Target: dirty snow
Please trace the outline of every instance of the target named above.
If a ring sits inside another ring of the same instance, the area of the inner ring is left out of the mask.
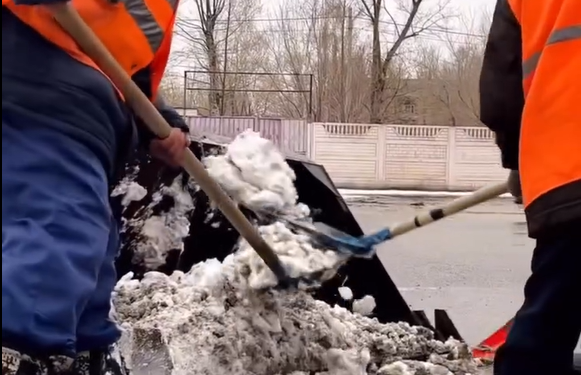
[[[452,341],[442,343],[434,340],[430,330],[401,323],[384,325],[340,307],[331,307],[304,292],[282,291],[267,291],[257,292],[247,286],[243,276],[238,273],[235,257],[231,255],[222,263],[212,259],[197,265],[187,274],[177,272],[170,276],[159,273],[148,273],[142,281],[123,279],[116,288],[115,303],[118,316],[128,332],[136,331],[158,332],[169,349],[164,360],[155,360],[172,367],[171,375],[202,375],[211,374],[264,375],[289,374],[295,371],[327,373],[331,375],[383,374],[427,374],[419,371],[433,369],[429,374],[445,374],[443,366],[458,375],[473,372],[474,363],[469,360],[468,349],[462,344]],[[401,360],[412,370],[407,372],[391,369],[388,365]],[[128,348],[124,352],[135,359],[143,354],[128,354],[140,348]],[[428,360],[432,365],[421,363],[417,359]],[[140,363],[128,363],[135,368]],[[163,367],[160,374],[166,373]]]
[[[276,279],[245,241],[241,241],[238,250],[221,262],[213,259],[197,264],[188,273],[176,272],[171,276],[149,271],[141,281],[132,279],[132,274],[125,275],[116,286],[114,304],[118,321],[125,331],[120,346],[129,364],[137,373],[141,371],[163,375],[199,375],[222,374],[245,375],[380,375],[464,375],[476,372],[466,345],[453,341],[437,342],[429,330],[404,324],[383,324],[364,316],[375,308],[374,297],[368,296],[354,302],[359,313],[352,313],[338,306],[332,307],[313,298],[306,291],[263,289],[276,284]],[[210,172],[236,200],[255,210],[267,208],[272,212],[302,218],[308,217],[308,209],[297,204],[293,173],[274,146],[254,133],[247,131],[239,136],[227,149],[224,155],[212,156],[204,161]],[[278,221],[258,228],[294,276],[320,270],[332,269],[339,259],[337,254],[312,248],[306,237],[294,234]],[[157,219],[143,226],[144,242],[138,246],[151,258],[175,248],[184,237],[185,213],[191,210],[192,201],[182,196],[176,179],[176,185],[167,189],[164,194],[175,194],[177,198],[171,220]]]

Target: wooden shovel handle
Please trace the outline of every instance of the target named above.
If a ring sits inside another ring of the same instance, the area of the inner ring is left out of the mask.
[[[77,12],[69,2],[47,6],[60,26],[71,36],[84,51],[112,81],[124,96],[127,103],[143,121],[152,132],[162,139],[168,137],[172,129],[151,102],[132,80]],[[280,280],[285,280],[287,276],[285,270],[276,254],[260,235],[256,229],[247,219],[232,200],[208,173],[203,165],[188,148],[182,166],[189,175],[194,178],[201,188],[216,205],[239,233],[253,248]]]

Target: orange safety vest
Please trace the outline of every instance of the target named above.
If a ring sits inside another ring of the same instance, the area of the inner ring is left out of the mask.
[[[508,0],[511,8],[521,27],[523,50],[523,82],[525,101],[521,127],[519,165],[524,203],[529,221],[534,221],[539,214],[545,216],[542,223],[529,223],[530,228],[553,224],[559,224],[577,216],[581,205],[581,82],[579,78],[581,71],[581,0]],[[558,210],[567,211],[564,218],[555,217],[553,213]]]
[[[106,0],[72,0],[71,3],[88,25],[100,39],[124,69],[131,76],[140,70],[149,66],[151,74],[151,91],[153,100],[156,95],[169,58],[173,28],[175,22],[179,0],[121,0],[117,2]],[[85,54],[71,37],[60,27],[46,8],[41,6],[16,5],[13,0],[2,0],[2,5],[8,9],[16,16],[34,29],[45,38],[69,53],[72,57],[85,64],[99,70],[94,61]]]

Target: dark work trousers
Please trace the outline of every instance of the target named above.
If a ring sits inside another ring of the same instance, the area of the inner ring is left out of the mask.
[[[495,361],[494,375],[566,375],[573,374],[573,353],[581,332],[581,225],[573,225],[549,236],[538,238],[531,265],[532,273],[525,286],[525,301],[515,318],[505,343],[498,351]]]

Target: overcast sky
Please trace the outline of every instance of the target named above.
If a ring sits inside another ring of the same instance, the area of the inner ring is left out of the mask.
[[[448,29],[452,30],[452,38],[462,38],[461,34],[453,34],[458,32],[475,33],[482,34],[481,31],[470,30],[470,25],[466,25],[466,20],[478,20],[483,13],[491,13],[495,7],[496,0],[426,0],[425,9],[445,1],[449,1],[447,11],[456,16],[461,16],[448,21]],[[276,11],[280,6],[283,1],[287,2],[293,0],[262,0],[264,14],[257,17],[263,20],[266,18],[276,18]],[[182,0],[180,11],[180,16],[190,19],[195,19],[199,18],[195,10],[194,0]],[[429,43],[435,46],[441,45],[444,50],[447,42],[437,39],[445,39],[447,35],[442,35],[440,31],[431,36],[425,36],[418,39],[421,43]],[[390,25],[384,21],[382,33],[386,42],[389,42],[390,37],[389,32]],[[184,44],[177,37],[172,46],[172,51],[178,51],[184,48]],[[367,34],[371,38],[371,32],[367,33],[367,27],[362,24],[359,29],[360,33]],[[179,67],[174,66],[171,70],[177,73],[183,70],[184,67],[181,62]],[[387,5],[395,3],[393,0],[383,0]],[[259,22],[264,27],[268,27],[269,22]],[[402,24],[406,19],[401,19]],[[460,19],[464,19],[463,23]]]
[[[493,11],[496,0],[452,0],[452,5],[466,11],[477,11],[483,8]]]
[[[426,0],[426,5],[430,5],[436,3],[444,1],[449,1],[449,8],[456,13],[467,15],[474,14],[481,12],[484,10],[491,11],[494,9],[494,5],[496,4],[496,0]],[[266,9],[270,8],[272,9],[277,7],[281,2],[281,0],[263,0],[263,5]],[[394,2],[391,0],[384,0],[385,5]]]

